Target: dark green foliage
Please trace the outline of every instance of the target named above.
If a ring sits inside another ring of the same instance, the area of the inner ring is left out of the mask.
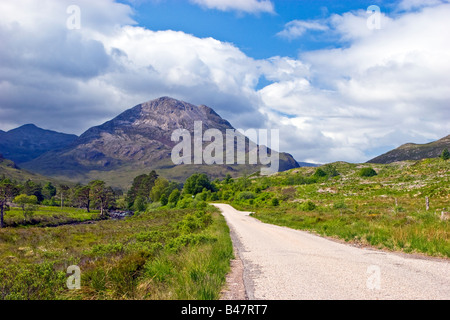
[[[138,196],[135,200],[132,209],[137,212],[143,212],[146,210],[147,202],[146,198],[142,197],[143,196]]]
[[[450,159],[450,153],[448,149],[446,148],[442,151],[441,155],[441,159],[446,160]]]
[[[186,180],[184,187],[184,192],[188,194],[195,195],[202,192],[203,190],[204,189],[209,190],[213,192],[216,191],[214,186],[210,181],[207,175],[205,174],[194,174]]]
[[[336,166],[332,164],[327,164],[322,167],[323,170],[329,178],[335,177],[340,175],[338,171],[337,170]]]
[[[305,202],[300,205],[300,209],[306,211],[312,211],[316,209],[316,204],[309,200]]]
[[[33,195],[37,198],[39,203],[41,203],[44,199],[44,197],[42,193],[42,187],[41,185],[34,182],[35,181],[27,180],[23,186],[23,190],[22,193],[27,195],[29,196]]]
[[[360,169],[359,174],[360,177],[372,177],[377,175],[376,171],[372,168],[371,167],[368,167]]]
[[[150,201],[150,193],[158,177],[157,173],[153,169],[147,176],[146,174],[140,175],[134,178],[132,185],[130,189],[127,193],[126,200],[130,209],[132,207],[137,197],[142,197],[146,199],[146,201]]]
[[[238,200],[243,200],[254,199],[256,197],[254,193],[250,191],[243,191],[239,193],[237,197]]]
[[[165,193],[161,195],[160,200],[162,206],[164,206],[168,204],[168,198],[166,194]]]
[[[321,168],[317,168],[314,174],[315,177],[326,177],[327,175],[327,173]]]
[[[176,205],[177,203],[180,198],[181,193],[180,192],[178,189],[174,189],[171,193],[168,199],[168,202],[172,204]]]
[[[272,198],[271,203],[272,206],[279,206],[279,202],[278,198]]]
[[[56,195],[57,191],[56,187],[53,186],[51,182],[48,182],[42,189],[42,194],[45,200],[49,200],[53,198]]]

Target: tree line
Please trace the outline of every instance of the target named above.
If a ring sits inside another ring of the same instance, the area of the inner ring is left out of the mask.
[[[74,186],[60,184],[56,186],[49,181],[43,185],[28,179],[23,184],[0,176],[0,227],[4,227],[4,214],[13,204],[21,208],[26,219],[38,205],[84,208],[88,213],[91,209],[100,210],[100,216],[105,216],[108,210],[118,210],[145,211],[150,203],[158,202],[163,206],[170,204],[176,205],[181,198],[195,196],[202,192],[214,192],[218,189],[209,179],[206,174],[194,174],[186,180],[184,184],[168,180],[159,176],[154,170],[147,174],[143,174],[135,177],[131,187],[125,195],[121,189],[114,189],[101,180],[94,180],[85,185],[78,184]]]

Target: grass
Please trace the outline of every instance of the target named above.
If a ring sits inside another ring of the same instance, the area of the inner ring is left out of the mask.
[[[102,220],[91,224],[65,225],[53,228],[32,226],[0,229],[0,299],[105,299],[217,299],[223,286],[233,252],[228,228],[223,218],[215,208],[209,207],[205,210],[189,209],[155,210],[122,220]],[[81,270],[81,290],[68,290],[66,286],[66,270],[69,265],[78,265]]]
[[[324,177],[314,178],[315,168],[300,168],[272,176],[253,179],[247,190],[264,190],[256,194],[255,198],[247,200],[240,199],[237,192],[230,202],[240,209],[256,212],[252,215],[264,222],[305,230],[355,243],[391,250],[450,258],[450,232],[449,221],[440,219],[441,212],[449,210],[450,179],[449,162],[438,159],[427,159],[420,161],[408,161],[384,165],[379,164],[363,165],[343,163],[332,164],[340,174],[334,177]],[[378,174],[370,177],[360,177],[360,171],[366,167],[372,167]],[[425,196],[430,198],[430,207],[428,212],[425,207]],[[279,199],[278,205],[274,206],[271,199]]]
[[[92,211],[87,213],[85,209],[71,208],[66,207],[62,209],[60,207],[44,206],[37,206],[37,210],[35,210],[30,218],[25,219],[22,209],[17,207],[11,207],[10,210],[6,211],[4,217],[6,227],[19,227],[33,226],[46,227],[83,222],[91,220],[100,220],[99,210],[90,210]]]

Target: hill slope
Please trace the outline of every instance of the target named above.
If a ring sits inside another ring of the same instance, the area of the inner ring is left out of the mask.
[[[425,144],[415,144],[411,143],[405,144],[397,148],[377,157],[373,159],[368,161],[367,163],[373,163],[386,164],[399,161],[412,160],[419,160],[427,158],[435,158],[439,157],[443,150],[446,148],[450,149],[450,135],[434,142],[429,143]]]
[[[62,184],[62,183],[66,184],[70,184],[63,181],[59,181],[55,179],[50,178],[34,173],[24,170],[17,166],[14,161],[4,158],[0,153],[0,180],[4,177],[9,179],[14,180],[20,183],[29,180],[39,183],[44,184],[47,182],[51,182],[55,185]]]
[[[90,128],[69,146],[62,150],[49,152],[23,165],[28,170],[55,177],[80,181],[84,182],[94,178],[100,178],[116,186],[123,186],[131,182],[134,176],[155,169],[162,175],[172,179],[182,181],[194,172],[206,172],[212,177],[223,177],[227,173],[234,175],[245,172],[249,174],[257,171],[259,167],[255,165],[185,165],[175,166],[170,158],[173,147],[178,143],[171,141],[172,132],[177,129],[187,129],[193,137],[194,121],[201,121],[203,125],[203,131],[210,129],[217,129],[224,133],[228,129],[233,129],[230,123],[222,118],[210,108],[206,106],[197,106],[167,97],[163,97],[136,106],[127,110],[113,119],[99,126]],[[280,154],[280,170],[285,170],[300,166],[289,154]]]

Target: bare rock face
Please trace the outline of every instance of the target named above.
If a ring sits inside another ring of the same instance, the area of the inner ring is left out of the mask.
[[[23,165],[27,169],[48,175],[69,177],[74,174],[88,172],[93,170],[104,171],[112,171],[124,166],[131,166],[135,168],[156,169],[163,164],[168,164],[171,158],[171,152],[176,143],[171,140],[172,132],[177,129],[185,129],[192,133],[194,132],[194,121],[202,121],[204,130],[215,128],[224,133],[228,129],[233,129],[230,123],[222,118],[210,108],[203,105],[197,106],[168,97],[163,97],[136,106],[124,112],[113,119],[99,126],[90,128],[77,139],[68,147],[62,150],[49,152],[34,160]],[[290,155],[280,154],[280,167],[284,170],[298,167],[298,163]]]

